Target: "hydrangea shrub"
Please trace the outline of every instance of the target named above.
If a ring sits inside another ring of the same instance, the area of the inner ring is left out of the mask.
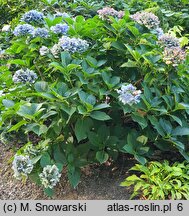
[[[105,163],[109,158],[116,159],[120,152],[129,153],[143,165],[152,157],[155,150],[179,152],[185,159],[189,160],[188,149],[188,137],[189,133],[188,116],[189,99],[188,90],[188,67],[189,61],[186,49],[179,44],[180,40],[166,33],[158,17],[154,13],[143,11],[131,15],[128,11],[121,12],[107,7],[97,12],[93,18],[86,18],[80,15],[75,17],[53,14],[47,14],[36,11],[30,11],[23,15],[21,21],[13,28],[12,37],[12,44],[6,51],[8,57],[5,65],[1,66],[3,76],[0,80],[2,85],[0,102],[2,121],[0,127],[4,133],[26,133],[31,144],[29,148],[27,142],[18,152],[19,160],[14,159],[13,164],[14,170],[17,174],[30,177],[42,185],[49,193],[60,180],[61,170],[65,168],[72,187],[76,187],[80,180],[81,168],[86,165],[94,163]],[[23,160],[24,168],[18,169]],[[32,141],[32,137],[37,137],[36,141]],[[21,161],[19,165],[16,161]]]

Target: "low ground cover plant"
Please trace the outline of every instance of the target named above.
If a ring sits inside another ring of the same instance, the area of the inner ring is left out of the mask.
[[[154,200],[158,200],[173,199],[171,200],[180,199],[189,199],[189,193],[188,189],[189,183],[189,179],[188,175],[189,169],[188,162],[186,161],[182,163],[176,162],[173,164],[171,166],[167,160],[162,163],[154,161],[149,163],[149,164],[145,166],[137,164],[129,170],[136,171],[142,173],[139,177],[135,174],[128,177],[121,185],[124,186],[129,186],[134,185],[134,191],[131,197],[132,198],[137,195],[142,193],[142,196],[146,199]]]

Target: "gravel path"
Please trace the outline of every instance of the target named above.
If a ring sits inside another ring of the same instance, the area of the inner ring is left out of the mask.
[[[29,179],[25,182],[16,180],[13,176],[13,174],[9,160],[13,154],[8,150],[0,143],[0,199],[36,199],[40,200],[45,199],[73,200],[93,200],[91,199],[102,200],[106,199],[113,200],[111,199],[122,200],[129,199],[131,191],[129,189],[120,187],[119,185],[124,179],[127,175],[127,171],[133,164],[132,160],[128,166],[128,161],[124,162],[121,168],[115,165],[91,166],[83,169],[82,173],[81,182],[76,189],[71,188],[67,179],[63,174],[61,180],[59,184],[56,188],[56,194],[51,198],[47,197],[44,193],[41,187],[39,187],[33,183]]]

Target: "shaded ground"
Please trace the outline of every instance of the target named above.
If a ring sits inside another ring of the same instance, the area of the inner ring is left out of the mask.
[[[122,157],[120,164],[108,164],[101,166],[91,166],[83,169],[82,173],[81,182],[76,189],[71,188],[67,179],[63,174],[62,178],[59,184],[56,188],[56,193],[52,199],[69,200],[89,200],[94,199],[99,200],[108,199],[112,200],[113,199],[119,200],[123,199],[129,199],[131,192],[128,188],[124,188],[119,186],[120,182],[122,182],[127,175],[128,170],[135,162],[131,160],[126,162]],[[5,149],[5,147],[0,143],[0,199],[50,199],[43,192],[42,188],[37,186],[29,180],[22,182],[15,179],[12,172],[11,165],[7,163],[12,154],[10,150]]]

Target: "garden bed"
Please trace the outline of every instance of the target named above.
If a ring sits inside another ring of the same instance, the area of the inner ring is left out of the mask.
[[[118,185],[124,180],[127,175],[127,171],[133,164],[133,160],[127,161],[123,161],[122,166],[116,166],[119,164],[115,164],[100,166],[93,166],[83,169],[82,173],[81,182],[76,189],[71,188],[67,179],[63,174],[61,180],[57,186],[55,194],[52,198],[47,197],[44,193],[42,188],[33,183],[29,179],[25,182],[19,181],[14,178],[11,166],[8,162],[13,153],[0,143],[0,199],[57,199],[68,200],[66,199],[75,200],[91,200],[93,199],[98,200],[111,199],[120,200],[129,199],[131,192],[129,188],[123,188]]]

